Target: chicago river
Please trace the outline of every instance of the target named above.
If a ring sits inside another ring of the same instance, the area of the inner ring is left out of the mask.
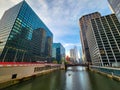
[[[119,90],[120,88],[120,82],[114,80],[107,77],[94,72],[88,71],[84,69],[86,68],[82,67],[77,67],[73,66],[75,67],[68,67],[68,69],[66,71],[62,70],[55,71],[48,74],[43,75],[39,77],[31,79],[27,81],[23,82],[20,83],[9,87],[4,89],[5,90]]]

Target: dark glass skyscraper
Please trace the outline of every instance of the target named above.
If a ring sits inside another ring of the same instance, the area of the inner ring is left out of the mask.
[[[44,60],[46,55],[45,54],[45,47],[46,35],[46,31],[44,29],[40,28],[39,29],[33,30],[32,38],[31,49],[32,55],[33,53],[32,59],[34,59],[34,61],[40,60]]]
[[[0,61],[5,61],[10,62],[14,61],[15,62],[19,62],[23,61],[25,62],[36,61],[36,59],[35,57],[39,57],[38,58],[42,57],[47,58],[45,57],[50,58],[51,56],[52,49],[53,35],[49,29],[46,26],[35,13],[28,4],[24,1],[22,1],[22,2],[11,8],[6,11],[3,16],[0,22]],[[39,59],[37,59],[37,60],[41,60]]]
[[[56,59],[58,63],[62,63],[62,60],[65,60],[65,49],[62,45],[61,43],[53,43],[52,48],[52,57]]]

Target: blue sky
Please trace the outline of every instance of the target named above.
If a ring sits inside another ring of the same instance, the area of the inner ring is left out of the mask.
[[[66,54],[68,55],[69,53],[69,49],[74,47],[76,45],[77,47],[78,45],[79,51],[81,46],[80,41],[80,37],[79,33],[80,31],[79,22],[79,18],[84,15],[87,14],[98,11],[99,12],[103,15],[106,15],[111,13],[110,9],[109,9],[107,0],[26,0],[28,3],[33,9],[41,19],[47,26],[52,32],[54,35],[54,42],[59,42],[64,46],[66,50]],[[4,11],[13,6],[23,0],[0,0],[0,16],[1,18],[4,12]]]

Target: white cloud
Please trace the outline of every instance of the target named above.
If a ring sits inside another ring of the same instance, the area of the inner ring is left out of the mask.
[[[11,3],[17,4],[19,2],[23,0],[8,0],[12,2]]]
[[[76,1],[72,0],[35,0],[37,1],[31,0],[27,0],[27,1],[32,3],[30,3],[34,9],[40,17],[46,24],[51,30],[54,33],[54,37],[57,38],[59,36],[61,36],[61,38],[66,35],[73,34],[73,33],[70,32],[72,31],[70,31],[72,27],[78,27],[79,30],[79,28],[78,21],[79,19],[82,15],[90,13],[96,11],[101,11],[106,4],[105,1],[99,0],[99,2],[95,0],[74,0]],[[65,27],[69,27],[69,31],[68,32],[68,28],[67,31]],[[75,31],[74,30],[74,34],[79,32],[77,32],[78,30]]]
[[[73,46],[71,47],[78,46],[80,47],[81,46],[80,43],[73,43],[75,44],[71,43],[67,43],[62,45],[65,47],[69,47]]]

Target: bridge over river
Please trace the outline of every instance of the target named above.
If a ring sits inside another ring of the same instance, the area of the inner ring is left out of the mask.
[[[18,84],[14,85],[4,89],[2,90],[120,90],[120,82],[113,80],[107,77],[101,75],[94,72],[89,71],[85,70],[85,67],[77,66],[73,66],[75,67],[68,67],[66,71],[65,70],[61,70],[55,71],[51,73],[44,75],[41,76],[24,82],[22,82]]]

